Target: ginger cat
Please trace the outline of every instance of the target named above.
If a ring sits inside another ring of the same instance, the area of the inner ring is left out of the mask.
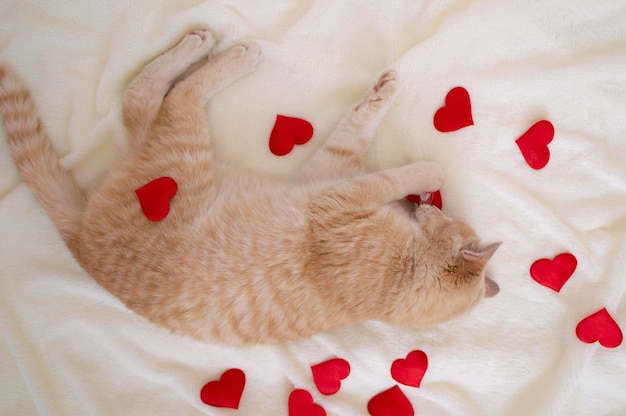
[[[405,195],[439,190],[443,171],[434,163],[420,162],[371,174],[365,171],[365,155],[379,122],[393,101],[396,79],[395,71],[384,73],[370,94],[348,113],[324,145],[295,178],[281,182],[241,172],[214,158],[204,109],[212,95],[255,68],[261,53],[256,45],[234,47],[207,62],[178,83],[185,70],[207,56],[216,42],[209,32],[200,30],[189,33],[181,42],[146,66],[132,82],[123,96],[123,116],[129,133],[131,154],[111,170],[88,199],[68,171],[62,168],[41,124],[28,91],[11,71],[0,65],[0,108],[12,156],[25,182],[47,212],[79,264],[102,285],[135,312],[172,331],[206,341],[231,344],[274,343],[293,340],[366,320],[377,320],[402,327],[417,327],[441,323],[473,308],[486,294],[496,294],[497,284],[484,276],[484,268],[499,244],[481,245],[475,232],[463,222],[452,220],[430,205],[417,207],[403,202]],[[143,215],[135,190],[154,179],[168,175],[179,184],[168,215],[162,221],[152,222]]]

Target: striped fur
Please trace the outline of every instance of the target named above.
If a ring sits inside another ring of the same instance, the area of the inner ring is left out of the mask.
[[[69,173],[61,167],[37,115],[30,94],[6,67],[0,67],[0,106],[11,153],[21,175],[58,228],[76,259],[102,286],[121,299],[130,309],[173,331],[203,340],[235,344],[283,342],[367,320],[379,320],[395,325],[414,327],[439,323],[470,310],[486,293],[484,267],[498,245],[482,246],[473,230],[462,222],[449,219],[434,207],[414,208],[401,202],[405,195],[437,190],[441,184],[442,172],[434,163],[420,162],[375,173],[365,172],[365,154],[379,123],[393,100],[397,78],[393,70],[384,74],[370,93],[346,115],[329,139],[296,177],[287,181],[275,181],[239,171],[214,158],[203,109],[213,94],[256,68],[260,51],[255,45],[235,47],[210,60],[177,83],[189,66],[206,57],[215,43],[209,31],[193,31],[172,49],[154,60],[132,81],[123,98],[124,119],[131,139],[131,154],[110,170],[87,201]],[[174,178],[179,186],[166,219],[152,223],[143,215],[133,190],[162,175]]]
[[[67,245],[74,251],[77,243],[76,237],[82,212],[85,204],[85,197],[71,174],[62,167],[40,120],[30,93],[16,75],[5,67],[0,66],[0,109],[9,148],[13,159],[24,181],[32,190],[37,198],[58,228],[61,235]]]

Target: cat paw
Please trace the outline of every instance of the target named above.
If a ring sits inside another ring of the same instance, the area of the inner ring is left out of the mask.
[[[210,31],[206,30],[195,30],[188,33],[178,45],[174,47],[174,53],[184,59],[194,62],[208,55],[211,50],[216,44],[216,40]]]
[[[440,189],[444,179],[444,172],[439,164],[432,162],[417,162],[412,165],[413,169],[412,174],[415,185],[415,189],[411,191],[416,194],[420,194],[426,192],[433,192]]]
[[[358,112],[376,113],[390,106],[396,91],[397,74],[395,70],[391,70],[382,74],[368,96],[360,103],[356,106],[355,110]]]
[[[261,55],[261,51],[258,45],[254,44],[247,45],[238,45],[231,48],[228,52],[230,54],[233,61],[237,61],[238,64],[247,69],[252,70],[256,67],[260,59]]]
[[[196,36],[200,38],[200,43],[209,42],[215,43],[215,41],[214,37],[210,31],[202,29],[198,29],[190,32],[189,32],[187,36],[192,37]]]
[[[373,89],[375,93],[379,93],[384,90],[392,90],[389,92],[393,93],[395,90],[395,86],[397,78],[397,72],[394,70],[389,70],[381,75],[377,83]]]

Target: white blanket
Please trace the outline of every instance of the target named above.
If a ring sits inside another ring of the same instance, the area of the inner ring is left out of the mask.
[[[307,390],[328,415],[386,415],[376,395],[396,386],[417,415],[626,415],[626,342],[618,345],[619,329],[626,330],[626,5],[619,1],[554,0],[550,1],[242,0],[27,2],[23,0],[5,0],[0,7],[0,59],[15,68],[28,84],[64,165],[74,172],[82,186],[93,190],[98,178],[125,148],[127,141],[120,114],[121,93],[144,64],[195,28],[208,28],[217,36],[219,52],[237,43],[256,42],[264,55],[257,71],[219,94],[208,111],[219,156],[267,175],[288,175],[312,154],[348,108],[361,97],[385,68],[396,68],[400,84],[398,98],[384,120],[370,154],[373,171],[421,159],[439,161],[447,175],[442,191],[444,212],[468,221],[486,241],[504,241],[488,268],[502,291],[466,316],[431,329],[400,330],[377,323],[366,323],[286,345],[236,348],[208,345],[171,334],[133,313],[89,277],[72,258],[44,211],[18,176],[2,138],[0,148],[0,415],[286,415],[292,390]],[[314,139],[281,158],[270,154],[267,139],[277,113],[305,119],[315,126]],[[246,380],[237,410],[206,405],[199,397],[202,387],[233,367],[243,370]],[[432,123],[448,92],[460,85],[470,94],[473,124],[443,134]],[[528,165],[516,140],[537,121],[550,120],[555,130],[546,166],[537,170]],[[336,357],[349,361],[351,372],[334,395],[321,395],[313,380],[311,366]],[[400,383],[390,372],[392,363],[418,349],[428,356],[428,366],[419,388]],[[578,261],[573,275],[564,270],[559,293],[532,278],[530,267],[541,258],[537,279],[546,283],[555,264],[547,261],[568,252]],[[605,308],[598,321],[581,320]]]

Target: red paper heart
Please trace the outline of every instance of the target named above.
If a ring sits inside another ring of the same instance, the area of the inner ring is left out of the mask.
[[[397,385],[387,390],[382,392],[375,396],[369,401],[367,406],[369,413],[373,416],[414,416],[414,410],[410,402],[398,386]]]
[[[286,155],[292,151],[295,145],[302,145],[306,143],[312,138],[314,130],[312,125],[307,121],[303,119],[277,115],[274,126],[270,135],[269,144],[270,151],[275,155],[280,156]]]
[[[622,343],[623,337],[621,329],[605,308],[583,319],[576,327],[576,334],[581,341],[587,343],[592,343],[597,341],[606,348],[616,348]]]
[[[168,215],[170,208],[170,201],[175,195],[177,191],[177,183],[171,177],[160,177],[135,190],[137,196],[144,215],[150,220],[155,222],[163,219]]]
[[[531,265],[530,272],[532,278],[540,284],[549,288],[559,293],[563,286],[573,274],[577,266],[577,260],[575,256],[569,253],[563,253],[556,256],[553,260],[545,259],[541,259],[536,261]]]
[[[541,120],[532,126],[521,136],[515,141],[528,165],[532,168],[538,170],[546,166],[550,158],[550,153],[548,145],[553,139],[555,131],[551,122],[547,120]]]
[[[440,191],[433,192],[427,192],[420,195],[413,195],[413,194],[406,196],[407,200],[418,205],[427,204],[435,206],[441,210],[442,208],[442,199]]]
[[[289,416],[326,416],[326,412],[324,408],[314,402],[310,393],[305,390],[297,389],[290,394],[288,402]]]
[[[219,381],[212,381],[205,384],[201,390],[200,396],[203,403],[211,406],[238,409],[240,401],[246,383],[245,374],[241,369],[230,369],[223,373]]]
[[[419,387],[428,367],[428,359],[426,354],[420,350],[416,350],[409,353],[405,359],[398,359],[393,362],[391,368],[391,375],[394,380],[400,383],[408,386]]]
[[[341,387],[341,381],[349,376],[351,369],[349,364],[346,360],[339,358],[335,358],[324,362],[311,367],[312,375],[316,386],[320,392],[325,395],[331,395],[336,393]]]
[[[445,100],[445,105],[437,110],[434,117],[434,125],[437,130],[441,132],[452,132],[474,124],[472,114],[471,101],[468,91],[462,87],[455,87],[447,93]]]

